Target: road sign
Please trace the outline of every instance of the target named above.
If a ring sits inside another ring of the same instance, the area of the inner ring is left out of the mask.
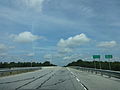
[[[114,57],[111,55],[105,55],[105,58],[108,59],[112,59]]]
[[[100,55],[93,55],[93,59],[100,59]]]

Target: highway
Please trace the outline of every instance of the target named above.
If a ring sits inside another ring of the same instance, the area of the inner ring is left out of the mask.
[[[81,71],[67,67],[45,67],[40,70],[39,70],[32,72],[25,73],[9,76],[4,77],[0,77],[0,90],[120,90],[120,79],[104,77],[99,75],[97,75],[83,71]]]

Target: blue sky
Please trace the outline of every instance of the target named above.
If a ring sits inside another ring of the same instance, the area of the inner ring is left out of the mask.
[[[46,60],[48,60],[52,62],[53,63],[60,65],[64,65],[72,61],[76,60],[80,58],[87,60],[92,60],[91,56],[94,54],[99,54],[103,56],[103,58],[105,54],[112,54],[114,55],[114,60],[120,61],[120,37],[119,39],[120,33],[120,17],[119,19],[120,12],[119,7],[120,9],[120,1],[118,0],[103,0],[105,1],[97,0],[1,0],[0,3],[0,55],[1,61],[31,61],[42,62]],[[102,60],[106,60],[104,59],[102,58]]]

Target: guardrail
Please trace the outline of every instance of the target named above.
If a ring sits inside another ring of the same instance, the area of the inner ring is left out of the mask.
[[[41,67],[27,67],[25,68],[16,68],[6,69],[0,70],[0,76],[6,76],[16,74],[22,73],[29,72],[41,69]]]
[[[105,75],[109,77],[109,78],[114,77],[120,79],[120,72],[118,71],[105,70],[99,69],[89,68],[74,66],[76,67],[71,67],[78,70],[85,71],[97,74],[100,74],[101,76]]]

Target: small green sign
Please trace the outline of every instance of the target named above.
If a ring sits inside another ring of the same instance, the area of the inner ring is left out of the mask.
[[[93,55],[93,59],[100,59],[100,55]]]
[[[111,55],[105,55],[106,60],[107,59],[110,59],[114,57]]]

